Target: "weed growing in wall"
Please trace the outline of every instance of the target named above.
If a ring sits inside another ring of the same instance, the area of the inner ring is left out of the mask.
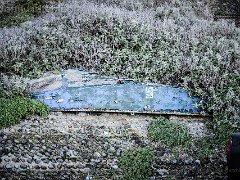
[[[135,149],[124,151],[119,161],[124,175],[123,179],[127,179],[128,180],[133,179],[138,180],[147,179],[151,176],[153,172],[151,166],[151,164],[154,158],[154,154],[149,150],[144,148],[138,148],[140,149]]]
[[[161,118],[157,120],[151,122],[148,129],[148,137],[153,141],[160,141],[167,145],[174,146],[180,145],[184,145],[190,138],[189,136],[187,127],[182,124],[181,124],[174,122],[171,121],[165,118]]]

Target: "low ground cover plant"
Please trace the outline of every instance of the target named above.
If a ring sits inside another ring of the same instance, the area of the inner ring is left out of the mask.
[[[37,100],[30,99],[27,94],[26,87],[26,79],[22,78],[20,78],[17,76],[11,75],[13,76],[4,76],[0,75],[0,129],[13,125],[20,122],[23,119],[30,115],[37,114],[35,115],[45,116],[47,115],[49,111],[48,106]]]
[[[151,122],[148,128],[148,136],[151,140],[156,142],[159,141],[163,142],[164,144],[172,146],[183,145],[190,139],[188,132],[188,128],[182,124],[181,124],[174,122],[171,121],[165,118],[158,118],[160,119]]]
[[[138,180],[147,179],[152,175],[153,171],[151,167],[151,164],[154,158],[154,154],[149,150],[144,148],[141,148],[137,149],[133,149],[124,151],[119,161],[124,175],[123,179],[131,180],[132,179]]]
[[[48,107],[44,104],[42,102],[23,97],[19,97],[7,98],[0,97],[0,129],[6,127],[13,125],[16,123],[19,123],[21,119],[25,118],[28,115],[33,114],[37,114],[41,116],[46,116],[48,113]]]

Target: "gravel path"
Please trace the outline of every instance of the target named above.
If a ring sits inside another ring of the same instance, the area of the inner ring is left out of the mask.
[[[127,149],[137,147],[152,147],[156,155],[156,159],[153,165],[155,172],[153,179],[214,179],[225,179],[225,156],[221,157],[217,154],[202,162],[188,155],[183,153],[179,159],[174,158],[172,150],[159,143],[151,143],[146,136],[148,123],[155,117],[141,115],[111,114],[105,114],[65,113],[50,113],[47,118],[32,117],[10,128],[7,128],[0,131],[0,175],[1,179],[85,179],[88,174],[95,179],[118,179],[122,173],[118,163],[118,159],[122,152]]]

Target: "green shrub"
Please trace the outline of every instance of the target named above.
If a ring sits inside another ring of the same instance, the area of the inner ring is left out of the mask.
[[[138,149],[128,150],[124,152],[120,158],[120,163],[122,171],[123,171],[124,177],[123,179],[130,180],[141,180],[148,179],[150,175],[151,176],[153,172],[152,171],[151,164],[154,158],[154,154],[149,150],[144,148],[140,148]]]
[[[4,97],[0,98],[0,129],[4,127],[7,127],[15,124],[16,123],[20,122],[21,119],[26,117],[27,115],[36,114],[40,115],[41,116],[45,116],[47,115],[49,110],[48,109],[47,105],[46,105],[39,101],[23,97],[19,97],[3,98]]]
[[[167,145],[182,145],[188,141],[189,139],[188,131],[187,127],[181,124],[179,124],[175,122],[173,122],[165,118],[161,118],[159,119],[151,122],[149,126],[148,133],[148,137],[153,141],[160,141]]]

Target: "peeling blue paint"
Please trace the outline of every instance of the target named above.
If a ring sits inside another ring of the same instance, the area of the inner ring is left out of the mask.
[[[131,80],[122,80],[121,83],[117,83],[117,79],[114,79],[106,77],[100,77],[108,82],[109,79],[116,83],[111,83],[91,85],[82,85],[75,87],[71,86],[72,82],[71,82],[63,76],[62,81],[64,81],[63,86],[55,90],[47,91],[43,91],[32,93],[33,98],[40,100],[49,106],[53,110],[70,110],[72,109],[82,111],[86,110],[101,111],[114,110],[124,112],[137,112],[141,113],[150,112],[170,112],[193,113],[199,113],[203,111],[199,106],[201,99],[194,97],[190,97],[188,91],[181,88],[176,88],[174,87],[151,83],[152,84],[136,82]],[[90,81],[91,78],[85,78],[84,82]],[[89,76],[86,72],[85,77]]]

